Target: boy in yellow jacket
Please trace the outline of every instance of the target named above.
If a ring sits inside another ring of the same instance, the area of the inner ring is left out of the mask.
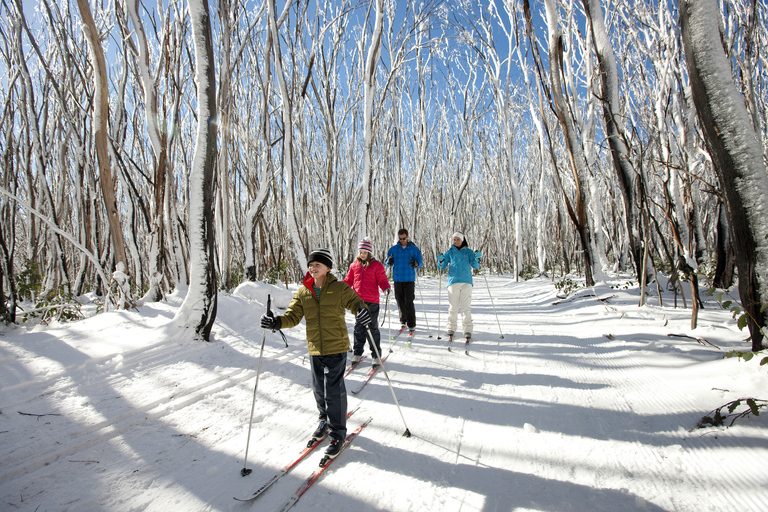
[[[268,329],[292,328],[306,318],[306,334],[311,365],[313,390],[319,414],[319,424],[312,437],[319,440],[329,433],[330,444],[326,451],[328,458],[335,458],[341,450],[346,434],[347,397],[343,376],[350,347],[344,311],[349,310],[356,315],[356,321],[368,325],[371,321],[371,316],[366,306],[353,289],[330,273],[333,266],[332,255],[328,249],[318,249],[308,256],[309,268],[302,285],[294,296],[284,315],[273,317],[265,314],[261,318],[261,327]]]

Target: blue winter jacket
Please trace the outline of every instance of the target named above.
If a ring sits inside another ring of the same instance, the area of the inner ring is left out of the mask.
[[[480,268],[480,264],[473,251],[466,247],[459,249],[453,244],[449,250],[444,253],[444,259],[438,266],[440,270],[444,269],[448,266],[448,279],[447,286],[457,283],[467,283],[473,286],[472,269]]]
[[[411,282],[415,281],[416,275],[415,270],[422,266],[422,255],[420,250],[414,243],[409,241],[405,247],[398,243],[391,247],[388,252],[386,259],[387,265],[393,267],[393,282]],[[415,259],[418,265],[414,268],[410,266],[411,259]],[[394,259],[394,265],[389,265],[389,259],[391,255]]]

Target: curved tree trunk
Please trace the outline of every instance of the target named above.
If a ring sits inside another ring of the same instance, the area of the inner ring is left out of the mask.
[[[682,0],[681,5],[680,21],[693,98],[713,166],[723,188],[739,277],[740,300],[747,315],[753,350],[762,349],[763,328],[768,320],[768,309],[763,307],[768,301],[768,184],[768,175],[761,148],[743,99],[735,87],[728,60],[719,37],[720,12],[716,0]]]
[[[275,76],[278,83],[282,102],[281,108],[283,124],[283,164],[286,186],[286,217],[289,232],[299,265],[302,270],[307,268],[306,254],[304,244],[301,239],[295,213],[294,181],[295,175],[293,163],[293,121],[291,96],[286,83],[280,41],[278,33],[278,21],[276,17],[275,0],[267,0],[268,8],[268,19],[270,30],[272,34],[275,71]],[[281,16],[281,21],[287,14],[287,10],[290,6],[290,1],[286,5],[286,10]]]
[[[99,34],[87,0],[76,0],[84,23],[84,32],[90,48],[93,66],[94,80],[94,113],[93,121],[95,142],[100,176],[100,182],[105,204],[110,231],[110,235],[113,247],[116,267],[126,273],[128,269],[125,246],[115,192],[115,178],[112,173],[109,152],[108,130],[109,108],[109,96],[106,61],[99,39]]]
[[[563,66],[562,55],[562,39],[558,25],[558,17],[554,0],[546,0],[547,22],[549,26],[549,55],[550,77],[552,88],[552,98],[556,113],[563,130],[576,189],[575,196],[574,209],[569,208],[569,213],[579,236],[584,259],[584,267],[586,286],[594,286],[592,244],[587,212],[585,187],[587,174],[586,163],[579,138],[564,97],[561,76]]]
[[[601,100],[608,141],[615,171],[622,194],[625,213],[625,226],[627,230],[630,254],[634,264],[638,281],[641,277],[641,272],[645,271],[642,264],[640,239],[639,211],[634,183],[636,176],[631,164],[628,159],[629,151],[623,135],[623,130],[619,118],[619,89],[618,72],[614,53],[607,32],[599,0],[582,0],[592,31],[593,42],[598,61],[601,81]]]

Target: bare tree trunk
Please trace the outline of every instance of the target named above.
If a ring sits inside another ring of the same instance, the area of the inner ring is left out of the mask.
[[[592,31],[593,42],[599,64],[601,83],[601,99],[607,137],[615,171],[623,197],[625,217],[624,221],[628,236],[629,252],[635,266],[635,270],[639,280],[641,268],[644,272],[648,267],[643,267],[641,262],[639,238],[640,237],[639,216],[635,185],[636,175],[628,159],[629,151],[619,117],[619,87],[617,67],[614,52],[609,40],[599,0],[582,0]]]
[[[552,86],[552,97],[555,110],[563,130],[575,185],[575,209],[568,211],[579,235],[583,257],[586,286],[594,286],[593,267],[593,258],[591,246],[591,237],[587,214],[585,191],[585,185],[587,171],[583,151],[565,100],[561,78],[563,63],[562,58],[563,54],[562,39],[558,24],[557,6],[553,0],[545,0],[549,30],[549,48],[550,78]]]
[[[271,69],[270,63],[273,42],[271,31],[267,31],[264,52],[264,76],[259,76],[262,94],[260,107],[261,119],[259,130],[262,150],[260,156],[255,164],[249,161],[247,165],[249,169],[252,165],[256,167],[259,174],[259,189],[246,214],[245,245],[245,278],[251,281],[257,280],[256,249],[256,229],[269,196],[270,187],[272,182],[271,173],[271,164],[269,138],[269,97],[271,89]]]
[[[712,158],[714,168],[724,192],[738,270],[740,298],[746,314],[754,352],[762,349],[763,330],[768,320],[768,278],[768,172],[751,118],[744,104],[744,100],[735,88],[728,61],[718,34],[720,15],[716,0],[682,0],[680,7],[680,21],[693,98],[708,150]]]
[[[306,269],[307,265],[305,248],[300,236],[296,216],[296,210],[294,192],[294,181],[295,175],[293,157],[293,119],[291,95],[286,84],[281,47],[279,43],[278,24],[275,7],[275,0],[267,0],[268,8],[268,20],[273,42],[275,74],[279,87],[282,103],[281,107],[283,126],[283,165],[286,184],[286,216],[290,237],[301,269]],[[289,1],[281,17],[281,23],[287,14],[290,3]]]
[[[230,223],[230,149],[232,108],[231,89],[232,61],[230,54],[231,50],[232,20],[232,7],[229,0],[219,0],[218,5],[219,23],[221,31],[219,56],[218,123],[225,128],[220,133],[220,147],[217,166],[218,184],[216,199],[216,226],[218,234],[218,241],[216,245],[218,252],[218,265],[222,288],[227,290],[232,288],[231,275],[230,248],[231,244]]]
[[[215,266],[215,252],[214,211],[215,204],[217,139],[216,108],[216,87],[211,23],[208,0],[189,0],[189,10],[195,54],[195,77],[198,93],[198,121],[196,141],[189,182],[190,192],[189,206],[190,286],[184,301],[177,312],[176,318],[181,321],[183,327],[193,328],[196,335],[209,342],[217,311],[217,288]]]
[[[150,51],[142,20],[139,14],[139,0],[130,0],[125,4],[133,25],[138,44],[138,52],[137,65],[144,92],[147,132],[154,156],[153,198],[151,202],[151,220],[148,262],[149,288],[141,300],[153,302],[160,300],[163,296],[161,285],[165,264],[165,246],[164,205],[166,181],[167,153],[167,137],[165,128],[167,124],[159,113],[156,78],[152,74],[150,67]],[[125,26],[125,38],[129,35]],[[170,58],[166,54],[165,59]]]
[[[115,178],[112,173],[109,152],[108,127],[109,115],[109,94],[106,63],[104,54],[99,39],[99,33],[92,15],[88,0],[76,0],[84,23],[84,32],[90,48],[93,66],[94,90],[94,115],[93,120],[94,134],[102,192],[104,199],[117,269],[127,273],[129,269],[125,250],[125,246],[115,191]]]
[[[376,90],[376,68],[381,54],[384,11],[384,0],[375,0],[375,18],[373,32],[366,56],[363,83],[364,90],[363,137],[363,158],[361,192],[361,196],[357,211],[358,223],[357,228],[358,238],[368,235],[368,213],[370,209],[373,170],[372,166],[373,148],[373,106]]]

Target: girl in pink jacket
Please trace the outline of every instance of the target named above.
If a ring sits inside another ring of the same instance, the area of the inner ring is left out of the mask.
[[[369,237],[364,237],[358,245],[358,256],[351,264],[344,282],[350,286],[367,305],[372,318],[369,327],[377,348],[379,356],[381,354],[380,333],[378,326],[379,298],[379,288],[388,295],[390,291],[390,286],[384,266],[372,257],[372,243]],[[352,365],[358,364],[362,358],[367,336],[366,327],[356,321],[354,329],[354,353],[351,361]],[[376,351],[368,339],[373,361],[373,367],[381,364]]]

